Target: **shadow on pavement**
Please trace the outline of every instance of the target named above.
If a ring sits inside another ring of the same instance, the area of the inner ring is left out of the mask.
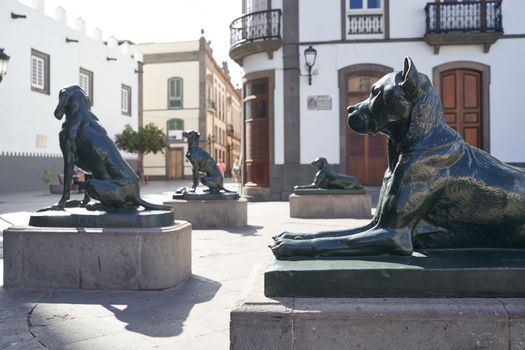
[[[244,236],[253,236],[255,235],[260,236],[256,233],[259,233],[257,232],[265,227],[262,226],[250,225],[246,225],[248,226],[229,228],[225,229],[225,231],[230,233],[243,235]]]
[[[34,337],[39,342],[49,348],[60,348],[64,346],[84,339],[91,333],[96,332],[98,336],[121,332],[127,330],[151,337],[174,337],[184,332],[184,322],[195,305],[206,302],[212,299],[221,287],[221,283],[200,276],[192,275],[181,287],[160,291],[92,291],[86,290],[80,291],[66,290],[30,293],[17,291],[3,290],[4,296],[1,300],[9,300],[11,310],[16,310],[21,313],[31,309],[27,314],[27,320],[29,331]],[[72,333],[68,331],[74,325],[78,326],[80,320],[87,334]],[[12,295],[6,298],[5,294]]]

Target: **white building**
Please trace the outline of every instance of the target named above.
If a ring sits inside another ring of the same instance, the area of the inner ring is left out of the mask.
[[[139,110],[138,95],[138,60],[142,60],[140,54],[133,56],[128,42],[119,43],[112,36],[106,44],[102,40],[101,29],[95,29],[93,35],[86,34],[84,21],[80,18],[76,20],[76,28],[67,26],[67,12],[61,8],[56,9],[54,18],[44,15],[44,0],[33,0],[32,6],[27,6],[16,0],[1,0],[0,5],[0,45],[10,57],[8,71],[0,84],[0,108],[2,119],[0,130],[0,191],[43,189],[42,177],[44,170],[52,170],[56,176],[64,172],[58,138],[62,122],[55,119],[53,113],[58,101],[58,92],[63,86],[75,84],[82,86],[88,93],[93,103],[92,110],[112,138],[129,124],[136,130],[138,123]],[[124,154],[125,158],[135,167],[136,155]],[[58,182],[54,176],[53,183]]]
[[[286,198],[294,184],[311,182],[312,171],[307,163],[322,155],[340,171],[358,176],[364,184],[379,184],[386,167],[386,146],[383,136],[359,136],[346,127],[346,106],[368,97],[370,87],[378,78],[388,72],[401,70],[404,56],[411,56],[419,72],[428,75],[442,96],[447,120],[469,142],[487,151],[503,161],[520,165],[525,164],[522,132],[525,128],[521,84],[525,77],[525,23],[522,18],[525,11],[525,1],[497,1],[481,0],[476,2],[407,0],[243,0],[244,16],[232,22],[230,56],[242,65],[244,72],[244,104],[246,144],[245,180],[252,193],[267,198]],[[311,46],[317,53],[310,86],[304,51]]]
[[[242,112],[240,94],[232,85],[227,65],[224,62],[221,68],[214,59],[209,43],[202,36],[199,40],[164,43],[141,44],[134,47],[142,53],[144,58],[143,69],[143,124],[153,123],[168,135],[169,149],[163,153],[144,155],[144,174],[151,179],[174,179],[192,176],[192,166],[185,158],[187,147],[186,140],[182,138],[182,131],[187,130],[199,131],[202,145],[216,161],[222,160],[229,171],[234,161],[240,157],[240,144]]]

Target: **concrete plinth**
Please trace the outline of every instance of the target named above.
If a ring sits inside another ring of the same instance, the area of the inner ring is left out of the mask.
[[[243,197],[250,202],[258,202],[263,201],[278,200],[274,198],[273,199],[271,194],[270,189],[271,188],[257,186],[256,184],[251,183],[247,183],[243,188]]]
[[[183,221],[175,221],[174,225],[166,227],[133,229],[129,228],[69,228],[21,226],[13,226],[4,231],[3,253],[4,257],[4,288],[49,289],[106,289],[129,290],[156,290],[174,287],[185,281],[191,274],[191,225]]]
[[[232,227],[242,227],[247,225],[247,200],[243,198],[236,200],[175,200],[164,202],[167,205],[171,205],[174,209],[175,214],[177,218],[191,223],[194,229],[220,229]]]
[[[432,250],[416,252],[411,256],[387,256],[355,257],[351,259],[307,260],[290,261],[276,260],[268,264],[265,273],[265,295],[272,297],[412,297],[446,297],[467,298],[476,297],[521,298],[525,297],[525,282],[521,276],[525,276],[525,250],[486,249],[470,250]]]
[[[313,195],[294,194],[289,195],[290,211],[290,217],[299,218],[367,218],[371,217],[371,197],[367,194],[335,194]]]
[[[230,349],[304,349],[372,349],[376,350],[387,349],[489,349],[493,350],[523,349],[525,342],[525,299],[483,298],[327,298],[266,298],[263,294],[263,283],[262,272],[260,269],[256,278],[251,281],[246,293],[238,306],[230,314]]]

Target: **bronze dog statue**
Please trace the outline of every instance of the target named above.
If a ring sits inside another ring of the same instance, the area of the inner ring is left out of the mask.
[[[525,248],[525,172],[501,162],[482,150],[466,144],[459,134],[445,123],[443,109],[439,98],[426,75],[419,73],[410,58],[405,58],[403,71],[386,75],[373,85],[370,96],[365,101],[348,107],[348,126],[361,135],[381,133],[388,136],[388,167],[385,174],[376,213],[371,223],[357,229],[332,232],[322,232],[312,235],[285,233],[275,237],[275,242],[271,247],[276,257],[282,259],[298,257],[343,256],[389,254],[411,255],[414,249],[440,248]]]
[[[192,191],[195,191],[200,181],[203,185],[209,187],[204,191],[211,193],[218,193],[222,190],[226,192],[232,192],[224,188],[224,179],[214,159],[210,156],[208,152],[201,148],[199,144],[200,133],[195,131],[185,131],[182,136],[188,139],[188,150],[186,154],[186,157],[192,165],[192,172],[193,178]]]
[[[62,210],[66,207],[77,206],[85,206],[92,210],[110,210],[141,206],[150,210],[171,210],[173,207],[149,203],[140,198],[139,178],[122,157],[116,146],[108,136],[106,131],[100,124],[97,117],[91,112],[91,100],[79,86],[73,85],[61,89],[59,95],[59,102],[54,113],[55,117],[60,121],[65,114],[66,119],[59,134],[60,145],[64,160],[64,181],[63,194],[57,205],[39,210]],[[83,202],[69,200],[74,165],[93,176],[85,183],[85,196]],[[96,205],[87,205],[91,198],[101,202]]]
[[[323,189],[363,189],[356,177],[335,172],[329,169],[328,161],[323,157],[319,157],[310,163],[312,167],[317,168],[318,170],[312,183],[308,185],[300,185],[294,186],[294,189],[314,189],[318,188]]]

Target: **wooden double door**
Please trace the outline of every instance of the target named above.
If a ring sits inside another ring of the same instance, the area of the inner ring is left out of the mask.
[[[482,133],[482,93],[481,89],[482,77],[481,72],[475,70],[465,69],[454,69],[445,71],[440,73],[440,94],[445,114],[445,120],[450,126],[460,133],[466,142],[478,148],[484,148]]]
[[[245,177],[244,181],[256,184],[262,187],[269,187],[269,163],[270,159],[269,138],[269,80],[265,78],[247,81],[244,86],[244,93],[245,97],[244,102],[245,132]]]
[[[460,133],[467,143],[479,148],[484,148],[483,140],[482,119],[482,73],[476,70],[468,69],[452,69],[440,73],[440,94],[445,114],[445,120],[453,128]],[[344,115],[343,126],[346,130],[346,151],[347,173],[356,176],[364,185],[380,185],[387,167],[387,141],[385,136],[379,135],[360,135],[352,131],[346,124],[346,115]],[[385,73],[376,71],[360,71],[346,75],[346,104],[351,105],[363,101],[369,96],[371,86]]]
[[[167,171],[169,180],[180,179],[184,176],[183,170],[184,164],[184,148],[170,148],[168,152],[167,159]]]

